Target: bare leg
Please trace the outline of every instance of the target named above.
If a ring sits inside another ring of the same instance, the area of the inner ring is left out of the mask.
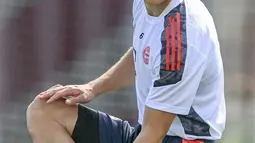
[[[78,108],[76,107],[67,106],[64,102],[64,100],[61,100],[51,104],[47,104],[43,101],[36,97],[34,101],[30,104],[27,110],[27,124],[29,132],[32,138],[34,143],[74,143],[74,142],[71,137],[78,115]]]

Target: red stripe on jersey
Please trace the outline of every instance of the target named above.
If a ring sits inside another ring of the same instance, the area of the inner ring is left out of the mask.
[[[183,139],[182,143],[205,143],[202,141],[190,140],[185,140]]]
[[[170,18],[172,30],[171,29],[172,33],[172,47],[171,45],[172,50],[171,55],[172,55],[172,59],[171,70],[174,71],[175,71],[175,60],[176,56],[175,51],[176,53],[175,37],[175,19],[174,18]]]
[[[180,71],[181,70],[181,66],[182,52],[181,46],[182,47],[181,43],[182,45],[181,40],[182,42],[181,35],[181,26],[180,13],[177,13],[177,29],[178,37],[177,35],[178,39],[177,37],[178,41],[177,39],[178,43],[178,57],[177,70]]]
[[[169,33],[170,29],[169,24],[166,28],[166,70],[169,71],[170,69],[170,64],[169,66],[170,62],[170,40]]]

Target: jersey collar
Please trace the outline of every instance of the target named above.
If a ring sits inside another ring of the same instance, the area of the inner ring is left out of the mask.
[[[172,0],[160,15],[160,16],[157,17],[149,15],[146,9],[145,4],[144,5],[145,10],[146,14],[146,18],[147,22],[151,23],[152,24],[156,23],[161,22],[162,18],[164,18],[164,15],[165,17],[168,13],[182,2],[185,0]]]

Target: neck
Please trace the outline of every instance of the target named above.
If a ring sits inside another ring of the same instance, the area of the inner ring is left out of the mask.
[[[150,4],[145,1],[145,4],[148,14],[152,16],[158,17],[164,10],[172,0],[165,0],[161,3],[157,4]]]

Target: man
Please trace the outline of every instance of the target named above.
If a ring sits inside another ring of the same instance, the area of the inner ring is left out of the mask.
[[[221,138],[225,125],[225,108],[223,67],[217,35],[212,17],[200,0],[134,0],[133,8],[134,26],[134,33],[133,48],[130,48],[124,56],[116,64],[100,77],[84,85],[71,85],[65,86],[57,85],[37,96],[28,109],[27,114],[28,128],[35,143],[68,143],[72,142],[81,143],[182,143],[212,143]],[[139,115],[138,124],[134,129],[126,122],[101,112],[92,110],[80,104],[76,107],[77,103],[85,103],[89,102],[98,96],[110,91],[119,89],[132,83],[135,77]],[[63,101],[63,97],[68,100]]]

